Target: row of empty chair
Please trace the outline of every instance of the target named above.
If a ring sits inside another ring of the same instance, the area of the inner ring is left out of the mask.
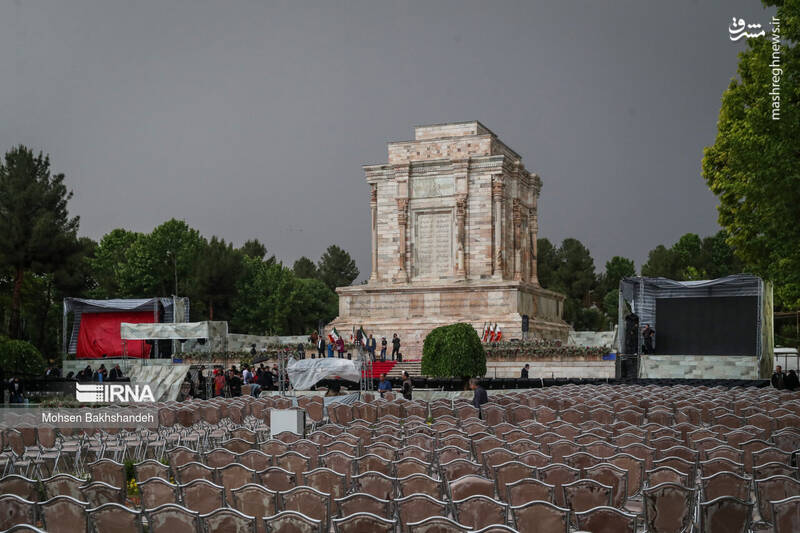
[[[15,495],[35,507],[62,495],[82,504],[84,513],[111,503],[141,509],[143,523],[149,524],[148,511],[163,507],[197,513],[195,524],[202,530],[202,516],[226,508],[253,518],[253,528],[267,527],[263,519],[282,513],[302,513],[325,529],[362,530],[408,530],[411,524],[431,518],[427,527],[515,527],[522,531],[540,531],[543,523],[594,531],[617,526],[620,531],[669,531],[671,527],[697,527],[705,531],[744,531],[765,526],[789,532],[799,490],[796,450],[800,447],[800,401],[797,394],[764,389],[600,385],[557,387],[493,395],[480,414],[465,401],[444,399],[428,402],[374,399],[325,407],[319,398],[302,401],[321,408],[306,437],[288,433],[268,435],[269,408],[286,406],[287,398],[236,398],[157,405],[165,424],[154,431],[123,431],[85,435],[81,438],[123,443],[120,458],[135,459],[136,496],[127,496],[125,465],[109,459],[59,461],[62,468],[90,479],[62,474],[42,476],[43,468],[13,472],[20,449],[6,446],[7,475],[0,479],[0,491]],[[247,506],[241,501],[251,492],[262,507]],[[186,410],[213,415],[180,416]],[[40,481],[26,481],[25,473],[33,473]],[[37,445],[30,438],[22,444],[29,449]]]

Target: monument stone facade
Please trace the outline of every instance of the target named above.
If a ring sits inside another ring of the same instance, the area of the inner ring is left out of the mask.
[[[521,157],[478,121],[415,127],[415,140],[388,143],[388,163],[363,167],[370,189],[372,270],[366,285],[339,287],[339,315],[330,325],[344,335],[361,326],[380,340],[383,335],[390,341],[394,332],[400,336],[404,358],[419,358],[423,340],[432,328],[456,322],[470,322],[480,333],[485,324],[498,324],[505,339],[522,337],[523,314],[529,317],[529,337],[567,339],[568,327],[562,318],[564,295],[540,288],[536,271],[538,219],[537,208],[542,179],[524,167]]]

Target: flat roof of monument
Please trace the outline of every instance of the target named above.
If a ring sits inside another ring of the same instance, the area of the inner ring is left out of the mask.
[[[468,120],[466,121],[447,122],[439,123],[417,124],[412,126],[413,128],[426,127],[431,127],[453,125],[476,124],[488,132],[493,133],[492,131],[481,122],[477,120]]]
[[[413,126],[415,134],[415,140],[423,140],[439,138],[457,137],[471,135],[484,135],[488,134],[497,137],[496,134],[479,121],[475,120],[465,121],[440,123],[417,125]],[[459,128],[468,125],[474,126],[471,129]]]

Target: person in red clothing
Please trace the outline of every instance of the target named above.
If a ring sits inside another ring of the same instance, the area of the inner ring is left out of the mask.
[[[225,378],[222,373],[218,368],[214,370],[215,375],[213,383],[214,389],[214,396],[223,396],[224,392],[224,388],[226,384]]]
[[[339,358],[344,358],[345,347],[343,339],[340,336],[336,341],[336,346],[339,356]]]

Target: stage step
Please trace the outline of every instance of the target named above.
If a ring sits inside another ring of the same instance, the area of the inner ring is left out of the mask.
[[[421,375],[421,360],[410,360],[397,363],[395,365],[387,375],[390,377],[401,377],[404,370],[407,371],[411,377],[417,377]]]
[[[377,361],[372,364],[372,372],[371,377],[378,378],[384,373],[390,376],[393,369],[397,364],[397,361],[387,361],[383,362]]]

